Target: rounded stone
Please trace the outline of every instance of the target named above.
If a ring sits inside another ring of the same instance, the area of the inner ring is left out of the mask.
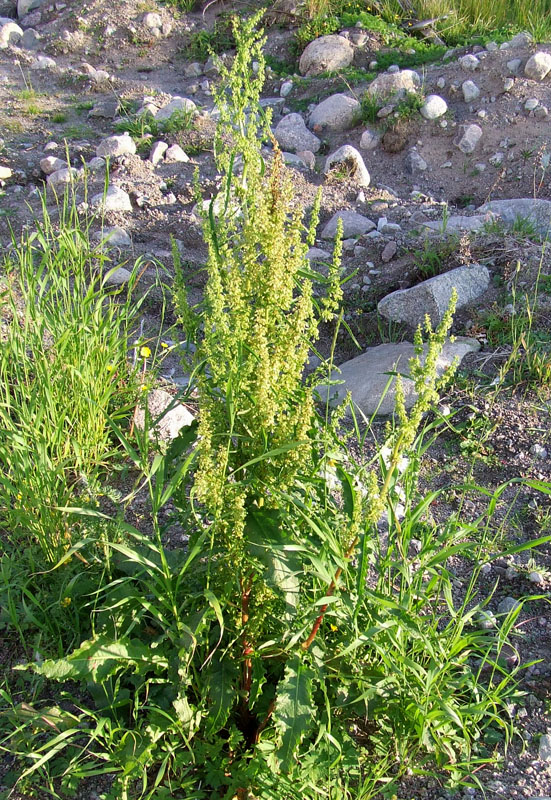
[[[433,94],[428,96],[420,109],[420,112],[423,117],[428,120],[433,120],[442,116],[447,112],[448,108],[446,101],[441,96]]]

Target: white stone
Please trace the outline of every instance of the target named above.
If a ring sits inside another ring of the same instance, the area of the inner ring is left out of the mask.
[[[488,159],[489,162],[492,166],[497,167],[501,166],[504,160],[505,156],[504,152],[499,151],[494,154]]]
[[[54,59],[43,55],[39,55],[30,65],[30,70],[41,70],[52,69],[56,67],[56,63]]]
[[[309,131],[301,115],[297,113],[291,113],[282,118],[274,130],[274,135],[279,144],[282,149],[295,153],[299,151],[309,150],[313,152],[317,152],[321,146],[321,142],[319,138]]]
[[[455,142],[456,146],[465,154],[471,154],[475,149],[482,136],[482,130],[477,124],[471,124],[461,127],[459,135]]]
[[[202,65],[197,62],[193,62],[188,64],[184,67],[184,75],[187,77],[200,77],[203,73]]]
[[[149,423],[154,428],[149,432],[152,438],[157,434],[161,439],[170,441],[176,438],[182,428],[191,425],[194,420],[193,414],[182,404],[166,391],[159,389],[154,389],[149,394],[147,399]],[[145,409],[138,408],[134,417],[137,428],[143,431],[146,423]]]
[[[47,183],[50,188],[55,189],[60,186],[64,186],[73,182],[78,177],[78,171],[73,168],[67,168],[65,165],[63,168],[59,169],[47,176]]]
[[[498,50],[498,46],[496,42],[491,41],[486,44],[486,48],[485,48],[487,52],[494,52]]]
[[[44,158],[40,160],[40,168],[44,174],[49,175],[55,172],[67,167],[67,163],[62,159],[53,156],[49,156]]]
[[[335,238],[338,220],[341,219],[343,227],[343,238],[356,237],[372,231],[376,227],[373,221],[364,216],[353,211],[343,210],[334,214],[333,216],[325,226],[321,233],[321,239],[330,240]]]
[[[352,62],[354,55],[354,50],[348,39],[338,35],[328,35],[316,39],[308,44],[301,56],[299,63],[299,70],[302,75],[315,76],[325,72],[332,72],[349,66]]]
[[[331,380],[344,382],[329,386],[321,384],[316,388],[323,402],[329,401],[332,405],[342,403],[350,391],[352,404],[368,418],[375,414],[388,415],[393,413],[395,402],[395,380],[388,373],[398,372],[403,375],[402,383],[405,405],[407,409],[411,408],[417,398],[413,382],[409,377],[409,363],[414,354],[414,347],[409,341],[396,344],[385,344],[368,348],[365,353],[335,368],[331,376]],[[464,356],[479,349],[480,345],[476,340],[458,336],[453,342],[447,341],[437,362],[437,371],[440,376],[457,358],[460,362]]]
[[[158,121],[164,121],[169,119],[173,114],[183,112],[190,112],[197,113],[197,106],[193,101],[187,98],[175,97],[172,101],[158,111],[154,118]]]
[[[433,94],[428,96],[420,109],[420,112],[423,117],[428,120],[433,120],[442,116],[447,112],[448,108],[446,101],[438,95]]]
[[[376,148],[380,142],[382,137],[381,133],[375,129],[371,128],[367,128],[363,133],[360,140],[360,148],[366,150],[372,150]]]
[[[421,86],[421,79],[416,71],[406,69],[394,74],[385,73],[380,75],[368,86],[367,91],[369,95],[383,99],[393,96],[402,96],[409,92],[414,92]]]
[[[537,52],[529,58],[525,66],[524,71],[526,77],[540,81],[544,79],[551,70],[551,56],[550,54],[541,51]]]
[[[155,28],[160,29],[162,26],[162,20],[161,16],[157,13],[153,12],[147,12],[144,16],[142,21],[144,25],[150,29],[154,29]]]
[[[170,162],[178,162],[187,163],[190,159],[184,151],[178,144],[174,144],[169,147],[166,151],[165,156],[165,161]]]
[[[21,39],[23,35],[23,31],[21,27],[14,22],[10,21],[0,25],[0,49],[4,49],[11,45],[17,44]]]
[[[465,102],[470,103],[477,99],[480,95],[480,90],[476,84],[471,80],[467,80],[462,83],[462,90]]]
[[[440,274],[406,289],[395,291],[383,298],[378,305],[378,312],[386,318],[395,322],[402,322],[414,327],[423,322],[425,315],[428,314],[434,327],[438,325],[446,312],[454,289],[457,293],[457,309],[464,307],[482,295],[488,289],[490,278],[488,270],[485,266],[477,264],[462,266]]]
[[[479,60],[475,56],[471,54],[467,54],[459,58],[458,61],[459,64],[464,71],[474,71],[478,68],[480,64]]]
[[[349,97],[341,93],[337,93],[327,98],[317,105],[312,111],[310,115],[309,122],[310,127],[316,130],[344,131],[354,126],[358,121],[361,107],[359,102],[354,98]]]
[[[349,176],[360,186],[365,188],[369,186],[370,182],[370,175],[359,151],[350,145],[344,145],[327,158],[324,167],[324,174],[328,175],[335,167],[340,166],[344,167],[349,172]]]
[[[284,81],[281,86],[280,89],[280,96],[284,98],[288,96],[291,92],[294,86],[293,81],[288,80],[290,81]]]
[[[163,141],[158,141],[153,144],[150,152],[149,157],[150,162],[155,166],[163,160],[163,157],[166,152],[168,148],[168,144]]]
[[[96,155],[100,157],[118,157],[124,155],[136,153],[136,145],[132,138],[126,133],[119,135],[115,135],[102,140],[96,149]]]
[[[119,187],[111,185],[107,190],[104,198],[104,193],[100,193],[93,196],[90,201],[91,208],[105,212],[114,211],[127,212],[132,211],[132,207],[130,197],[126,192]]]

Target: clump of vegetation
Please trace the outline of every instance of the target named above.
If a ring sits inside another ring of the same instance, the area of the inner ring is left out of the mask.
[[[138,142],[142,142],[153,137],[157,137],[163,134],[174,134],[185,131],[193,130],[194,124],[195,111],[182,109],[175,111],[168,119],[159,121],[155,117],[152,113],[148,111],[133,117],[128,117],[115,124],[115,132],[128,132],[130,136]]]
[[[201,61],[205,61],[213,54],[220,54],[235,47],[236,42],[233,32],[232,17],[227,15],[222,15],[216,19],[212,30],[202,30],[191,34],[189,44],[185,51],[185,56]]]

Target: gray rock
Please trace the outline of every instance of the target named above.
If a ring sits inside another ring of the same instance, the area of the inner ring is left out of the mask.
[[[371,128],[367,128],[363,133],[360,142],[360,149],[370,150],[375,149],[381,141],[382,137],[381,133],[375,129]]]
[[[317,152],[321,146],[321,142],[319,138],[309,131],[301,115],[297,113],[291,113],[282,118],[274,130],[274,135],[281,148],[287,151],[294,153],[298,151],[310,150],[312,152]]]
[[[542,81],[551,70],[551,56],[550,54],[540,51],[530,57],[527,62],[524,69],[525,76],[534,80]]]
[[[432,94],[427,97],[420,109],[420,113],[426,120],[434,120],[444,115],[448,111],[448,106],[445,100],[438,95]]]
[[[302,75],[315,76],[327,71],[332,72],[351,65],[354,55],[354,49],[348,39],[338,35],[327,35],[319,38],[309,43],[302,54],[299,63],[299,70]]]
[[[162,26],[162,20],[161,16],[157,13],[153,12],[149,12],[144,15],[142,21],[145,26],[150,29],[154,29],[155,28],[160,29]]]
[[[130,197],[126,192],[119,187],[113,185],[108,188],[106,193],[100,193],[93,196],[90,201],[90,206],[95,209],[105,212],[114,211],[127,212],[132,211],[132,207]]]
[[[21,27],[11,20],[0,25],[0,49],[4,49],[11,45],[19,43],[23,35],[23,31]]]
[[[19,43],[19,46],[27,50],[35,50],[39,48],[40,44],[41,38],[37,31],[32,28],[27,28],[23,33],[23,35]]]
[[[327,175],[338,166],[342,166],[348,172],[350,176],[359,186],[368,187],[370,183],[370,175],[359,151],[350,145],[344,145],[327,158],[324,167],[324,174]]]
[[[454,143],[464,154],[471,154],[475,149],[482,136],[482,130],[477,124],[469,124],[460,128],[460,132]]]
[[[420,76],[414,70],[405,69],[397,73],[389,74],[388,73],[377,76],[367,89],[367,93],[372,96],[384,99],[394,95],[399,97],[404,95],[409,92],[415,92],[421,84]]]
[[[285,98],[290,94],[292,90],[294,85],[292,80],[288,80],[283,82],[280,88],[280,97]]]
[[[524,109],[529,112],[534,110],[538,107],[539,103],[539,102],[538,98],[528,98],[525,103],[524,105]]]
[[[49,156],[44,158],[40,160],[40,168],[44,174],[49,175],[55,172],[67,167],[67,163],[62,159],[53,156]]]
[[[396,242],[392,240],[387,243],[383,249],[381,255],[381,259],[384,263],[388,263],[393,259],[397,252],[398,248]]]
[[[130,271],[123,267],[120,267],[116,269],[107,273],[104,282],[106,286],[124,286],[131,280],[132,274]]]
[[[97,172],[104,169],[106,163],[104,159],[96,156],[91,159],[86,165],[89,170],[93,172]]]
[[[510,47],[514,48],[517,47],[527,47],[532,43],[533,39],[532,35],[528,31],[524,31],[516,34],[509,42]]]
[[[31,11],[39,8],[42,3],[42,0],[17,0],[17,14],[18,18],[23,17]]]
[[[551,200],[524,198],[520,199],[497,200],[488,202],[477,209],[477,213],[485,213],[490,212],[501,218],[508,225],[512,225],[519,219],[525,219],[530,221],[541,236],[546,236],[549,234],[551,225]]]
[[[539,744],[539,749],[538,754],[539,760],[547,762],[551,762],[551,734],[543,734],[540,739]]]
[[[530,449],[530,454],[534,456],[539,459],[546,459],[548,454],[547,449],[538,443],[535,443]]]
[[[404,397],[406,408],[411,408],[417,398],[413,382],[409,377],[409,363],[414,354],[414,347],[409,341],[396,344],[385,344],[370,348],[363,354],[341,365],[339,374],[336,370],[332,375],[332,380],[341,380],[345,383],[331,386],[320,384],[317,389],[322,400],[326,401],[328,397],[331,404],[336,405],[343,402],[349,390],[353,404],[368,418],[376,412],[380,415],[389,415],[394,411],[395,397],[395,379],[388,375],[392,372],[398,372],[404,376],[402,380]],[[437,362],[437,370],[440,375],[453,363],[456,357],[460,360],[466,355],[479,349],[480,345],[476,340],[458,336],[454,342],[447,341]],[[390,380],[390,385],[385,395],[385,389]]]
[[[313,152],[308,150],[298,151],[296,155],[300,158],[304,165],[309,169],[314,169],[316,164],[316,160],[315,156]]]
[[[117,157],[129,154],[136,154],[136,145],[132,138],[127,133],[120,135],[115,135],[102,140],[96,149],[96,155],[100,157]]]
[[[131,246],[132,243],[131,238],[125,229],[119,226],[112,227],[106,227],[100,232],[98,232],[100,241],[119,247],[126,247]]]
[[[306,258],[310,261],[316,262],[317,261],[330,261],[331,256],[320,248],[313,247],[308,250],[306,254]],[[328,238],[333,238],[332,236]]]
[[[522,62],[521,58],[511,59],[511,60],[507,61],[507,68],[509,72],[515,75],[517,74],[520,68]]]
[[[30,69],[33,70],[39,71],[56,68],[56,61],[52,58],[42,55],[38,55],[34,61],[30,65]]]
[[[378,305],[378,312],[386,318],[395,322],[403,322],[415,327],[423,322],[425,314],[429,315],[434,327],[440,322],[449,305],[453,289],[457,290],[457,309],[461,308],[481,296],[489,286],[490,277],[487,267],[477,264],[462,266],[424,281],[410,288],[393,292],[382,299]]]
[[[443,233],[471,232],[480,230],[487,221],[491,220],[491,215],[480,214],[471,216],[457,215],[452,215],[444,222],[444,220],[436,221],[424,221],[420,223],[423,227]]]
[[[176,97],[165,106],[158,111],[154,118],[158,121],[164,121],[169,119],[174,114],[183,112],[185,113],[190,112],[197,113],[197,106],[193,101],[187,98]]]
[[[163,157],[166,152],[168,148],[168,144],[163,141],[158,141],[153,144],[150,152],[149,157],[150,162],[155,166],[163,160]]]
[[[528,576],[529,581],[534,584],[540,584],[544,583],[544,577],[540,572],[536,571],[531,571]]]
[[[180,162],[185,163],[189,162],[189,158],[185,152],[178,144],[174,144],[169,147],[166,151],[165,156],[165,161],[170,162]]]
[[[404,159],[404,168],[405,172],[411,175],[425,171],[428,167],[427,163],[417,151],[416,148],[411,148]]]
[[[88,117],[109,119],[113,119],[116,117],[119,107],[119,102],[117,97],[107,97],[98,101],[88,113]]]
[[[472,80],[468,80],[462,83],[462,90],[465,102],[470,103],[477,99],[480,95],[480,90],[476,84]]]
[[[193,414],[166,391],[159,389],[154,389],[148,395],[147,401],[149,416],[149,424],[155,427],[149,432],[152,437],[158,435],[161,439],[169,441],[175,439],[182,428],[191,425],[194,420]],[[145,425],[145,409],[138,408],[134,418],[137,429],[144,430]]]
[[[49,187],[55,190],[59,187],[63,187],[73,182],[78,177],[78,172],[76,169],[65,166],[64,167],[55,171],[48,175],[47,179],[47,183]]]
[[[184,67],[184,75],[187,77],[200,77],[203,73],[202,65],[197,62],[193,62],[188,64]]]
[[[497,610],[499,614],[506,615],[520,607],[521,603],[515,599],[509,596],[503,598],[498,605]]]
[[[327,98],[317,105],[310,114],[309,121],[310,127],[316,130],[320,130],[343,131],[355,126],[359,120],[360,108],[360,104],[355,98],[351,98],[341,93],[337,93]]]
[[[477,619],[479,627],[484,630],[488,630],[496,627],[497,621],[496,617],[491,611],[481,610],[477,616]]]
[[[336,232],[338,219],[341,219],[343,224],[343,237],[347,238],[359,236],[374,230],[376,226],[373,221],[364,216],[353,211],[345,210],[335,213],[322,230],[321,235],[321,239],[334,239]]]
[[[459,64],[464,71],[474,71],[478,68],[480,64],[479,60],[475,56],[471,54],[467,54],[459,58],[458,61]]]

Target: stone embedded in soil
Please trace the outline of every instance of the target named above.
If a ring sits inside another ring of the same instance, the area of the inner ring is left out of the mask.
[[[119,226],[114,226],[112,227],[105,227],[98,235],[101,241],[110,245],[123,247],[127,246],[131,246],[131,238],[125,229]]]
[[[18,18],[23,17],[31,11],[39,8],[42,3],[42,0],[17,0],[17,14]]]
[[[366,217],[356,212],[347,210],[336,212],[323,229],[321,233],[321,238],[327,240],[334,239],[336,234],[338,220],[341,219],[343,226],[343,237],[347,238],[359,236],[374,230],[376,227],[374,222]]]
[[[30,65],[30,69],[38,71],[56,68],[56,61],[49,57],[43,55],[39,55]]]
[[[50,188],[55,190],[58,187],[67,185],[74,181],[78,175],[78,170],[65,166],[64,167],[55,171],[48,175],[47,179],[47,183]]]
[[[95,150],[98,157],[117,157],[129,154],[136,154],[136,144],[129,134],[125,133],[121,135],[115,135],[102,140]]]
[[[515,75],[517,74],[519,70],[522,63],[522,60],[518,58],[514,59],[508,60],[506,65],[509,72]]]
[[[529,581],[534,584],[540,584],[544,583],[544,577],[541,573],[536,571],[533,571],[529,573],[528,578]]]
[[[132,211],[132,206],[130,196],[118,186],[111,185],[107,190],[105,197],[103,192],[93,196],[90,201],[90,206],[95,209],[105,212],[111,211],[116,212],[116,211],[123,212]]]
[[[67,163],[63,160],[59,158],[53,156],[49,156],[44,158],[40,162],[40,168],[44,174],[49,175],[57,171],[67,167]]]
[[[432,94],[427,97],[420,109],[420,113],[426,120],[434,120],[444,115],[448,111],[448,106],[445,100],[438,95]]]
[[[530,454],[534,456],[539,459],[546,459],[548,454],[547,449],[538,443],[535,443],[530,449]]]
[[[459,58],[458,61],[459,64],[464,71],[474,71],[479,68],[480,63],[479,59],[475,56],[471,54],[467,54]]]
[[[394,96],[400,97],[409,92],[415,92],[421,84],[421,79],[417,72],[409,69],[404,69],[397,73],[389,74],[388,73],[377,76],[367,89],[367,93],[372,96],[384,99]]]
[[[434,327],[438,325],[447,310],[454,288],[457,293],[457,309],[460,309],[479,297],[487,290],[490,280],[488,269],[484,266],[477,264],[462,266],[424,281],[410,288],[393,292],[382,299],[378,304],[378,312],[386,318],[395,322],[402,322],[414,327],[423,322],[427,313]]]
[[[8,22],[0,25],[0,49],[4,49],[11,45],[17,44],[21,39],[24,33],[21,27],[14,22]]]
[[[471,154],[475,149],[482,136],[482,130],[477,124],[470,124],[461,127],[459,135],[454,143],[464,154]]]
[[[162,26],[162,20],[161,16],[157,13],[153,12],[149,12],[144,15],[142,20],[143,24],[150,29],[158,28],[159,30]]]
[[[396,344],[385,344],[370,348],[363,354],[339,366],[340,372],[335,369],[330,379],[344,382],[330,386],[321,384],[316,388],[322,400],[327,401],[328,395],[331,405],[342,403],[350,390],[353,405],[369,418],[373,414],[388,415],[393,413],[395,401],[395,379],[388,374],[399,371],[403,376],[402,381],[405,405],[407,409],[411,408],[417,398],[413,382],[409,377],[409,361],[415,354],[414,347],[409,341]],[[464,356],[479,349],[481,345],[476,340],[464,337],[457,337],[453,342],[447,340],[437,361],[437,371],[440,376],[453,363],[456,356],[460,362]],[[389,390],[384,393],[390,378]]]
[[[547,762],[551,762],[551,734],[543,734],[540,739],[539,746],[538,754],[539,760]]]
[[[287,151],[294,153],[301,151],[309,150],[314,153],[318,151],[321,145],[321,140],[311,132],[309,131],[303,118],[299,113],[292,113],[283,117],[274,130],[274,135],[281,148]]]
[[[551,70],[551,55],[547,53],[540,51],[537,52],[529,58],[525,66],[524,71],[525,76],[531,79],[540,81],[544,79]]]
[[[384,263],[388,263],[393,259],[397,252],[398,247],[396,242],[392,240],[387,243],[384,248],[381,254],[381,259]]]
[[[165,106],[159,110],[155,116],[156,121],[168,121],[173,114],[182,113],[197,112],[197,106],[193,101],[187,98],[176,97]]]
[[[332,72],[349,66],[352,62],[354,55],[354,49],[348,39],[338,35],[327,35],[310,42],[302,53],[299,63],[299,70],[301,74],[310,77],[315,76],[327,71]]]
[[[352,179],[360,186],[365,188],[369,186],[370,182],[370,174],[359,151],[350,145],[343,145],[326,159],[324,170],[325,176],[337,168],[343,168],[346,173],[346,177]]]
[[[184,163],[189,162],[189,158],[185,152],[178,144],[174,144],[169,147],[166,151],[165,156],[165,162],[180,162]]]
[[[123,267],[120,267],[116,269],[107,273],[106,277],[104,282],[106,286],[124,286],[131,280],[132,274],[130,271]]]
[[[153,144],[150,152],[149,157],[150,162],[155,166],[161,162],[168,148],[168,144],[163,141],[158,141]]]
[[[417,173],[426,171],[428,166],[427,163],[417,151],[416,148],[412,148],[405,157],[404,162],[404,171],[408,174],[413,175]]]
[[[313,247],[308,250],[306,254],[306,258],[310,261],[330,260],[331,256],[320,248]]]
[[[175,439],[183,427],[191,425],[194,420],[193,414],[166,391],[159,389],[154,389],[148,395],[147,401],[149,416],[149,424],[155,426],[149,435],[153,438],[157,434],[159,438],[168,441]],[[145,424],[145,409],[137,408],[134,419],[137,428],[143,431]]]
[[[506,615],[520,607],[521,603],[517,600],[509,596],[503,598],[498,605],[497,610],[498,614]]]
[[[363,133],[360,142],[360,149],[371,150],[376,148],[380,142],[382,138],[382,134],[378,131],[371,128],[367,128]]]
[[[477,621],[480,629],[487,630],[491,629],[497,626],[497,620],[492,611],[481,610],[477,616]]]
[[[40,42],[41,38],[37,31],[32,28],[27,28],[23,33],[23,35],[19,43],[19,46],[27,50],[37,50],[40,46]]]
[[[459,215],[451,215],[447,220],[431,221],[423,221],[420,223],[423,227],[443,233],[471,232],[480,230],[493,216],[489,214],[480,214],[471,216]]]
[[[477,99],[480,95],[480,90],[476,84],[472,80],[468,80],[463,82],[462,86],[462,90],[465,102],[470,103]]]
[[[326,129],[333,131],[343,131],[355,126],[358,122],[360,110],[360,103],[354,98],[349,97],[341,93],[337,93],[327,98],[318,104],[312,111],[309,118],[309,126],[316,131],[322,131]]]
[[[477,213],[485,213],[490,212],[499,217],[508,225],[512,225],[519,220],[526,220],[533,224],[539,233],[544,236],[549,235],[551,224],[551,201],[540,198],[535,199],[531,198],[496,200],[486,203],[477,209]]]

